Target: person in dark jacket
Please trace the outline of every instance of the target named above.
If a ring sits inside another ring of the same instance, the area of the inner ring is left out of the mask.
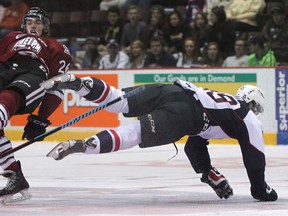
[[[165,51],[165,44],[162,37],[158,36],[154,37],[153,37],[150,42],[150,51],[147,55],[144,63],[144,67],[162,67],[160,68],[167,67],[176,67],[176,64],[177,62],[173,55]]]
[[[212,8],[211,12],[209,15],[209,19],[210,25],[206,32],[205,37],[206,44],[213,41],[218,43],[219,44],[220,52],[222,53],[222,57],[225,58],[228,56],[233,55],[234,51],[234,46],[236,37],[236,33],[234,24],[230,21],[227,21],[226,16],[226,14],[223,8],[224,7],[219,7],[217,6]]]

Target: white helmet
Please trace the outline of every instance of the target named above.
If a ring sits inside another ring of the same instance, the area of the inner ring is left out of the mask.
[[[246,85],[242,86],[238,89],[237,94],[236,96],[240,98],[246,102],[247,103],[252,102],[252,109],[250,106],[250,109],[255,113],[253,114],[258,115],[264,112],[264,95],[261,89],[256,86],[250,85]]]

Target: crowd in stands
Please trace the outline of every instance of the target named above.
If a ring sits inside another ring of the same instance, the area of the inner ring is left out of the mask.
[[[174,1],[174,4],[167,5],[168,0],[100,0],[98,13],[101,13],[101,22],[97,23],[97,30],[95,34],[82,37],[80,36],[61,38],[68,47],[74,59],[72,69],[103,69],[126,68],[164,68],[221,67],[243,67],[288,65],[288,31],[287,12],[288,0],[279,0],[274,5],[265,0],[184,0]],[[19,29],[19,17],[28,10],[29,1],[21,0],[12,0],[12,6],[1,8],[11,12],[1,13],[0,7],[0,37],[12,29]],[[14,16],[13,22],[18,22],[18,27],[4,27],[6,16]]]
[[[1,0],[0,3],[0,39],[1,39],[8,33],[12,31],[19,30],[20,30],[20,26],[22,18],[28,10],[29,9],[29,5],[21,0]]]

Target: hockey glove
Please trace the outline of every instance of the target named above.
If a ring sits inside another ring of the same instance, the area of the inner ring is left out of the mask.
[[[37,115],[30,114],[27,119],[28,121],[24,129],[24,132],[22,136],[22,140],[26,139],[30,140],[46,132],[46,127],[47,127],[52,123],[44,117]],[[45,138],[44,137],[41,139],[38,140],[41,141]]]
[[[200,180],[205,183],[206,183],[212,187],[212,188],[221,199],[223,198],[227,199],[231,196],[233,195],[233,190],[230,186],[227,179],[221,174],[220,174],[216,168],[212,167],[208,173],[203,173],[202,177]]]
[[[251,187],[251,195],[252,195],[254,199],[256,199],[260,201],[276,201],[278,198],[278,196],[276,192],[273,188],[270,188],[267,184],[266,182],[265,184],[265,188],[261,190],[253,190]]]

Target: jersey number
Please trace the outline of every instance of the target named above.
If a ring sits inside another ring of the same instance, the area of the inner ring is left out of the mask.
[[[229,103],[231,105],[237,105],[238,103],[232,96],[222,93],[221,93],[214,91],[208,91],[206,92],[208,96],[216,102],[219,103]]]
[[[61,66],[59,70],[59,73],[63,73],[63,74],[67,72],[69,68],[70,63],[68,64],[66,64],[66,61],[62,60],[59,62]]]

